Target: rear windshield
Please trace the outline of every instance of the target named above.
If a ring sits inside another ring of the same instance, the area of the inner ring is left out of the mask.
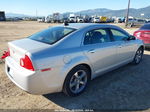
[[[146,24],[140,28],[141,30],[143,29],[146,30],[144,29],[149,30],[150,30],[150,24]]]
[[[47,29],[32,35],[29,37],[30,39],[38,41],[49,44],[54,44],[55,43],[64,37],[71,33],[75,31],[76,29],[64,27],[52,27],[48,29]]]

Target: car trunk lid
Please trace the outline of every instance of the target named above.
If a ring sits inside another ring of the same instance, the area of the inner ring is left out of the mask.
[[[28,38],[25,38],[27,39],[23,39],[14,41],[8,43],[9,50],[10,52],[10,56],[18,63],[20,63],[20,59],[22,58],[28,53],[32,55],[32,53],[49,47],[51,46],[48,44],[43,43],[33,40],[32,40]]]

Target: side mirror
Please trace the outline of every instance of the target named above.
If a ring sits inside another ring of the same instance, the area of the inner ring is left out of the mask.
[[[136,37],[135,37],[131,35],[130,35],[127,40],[136,40]]]

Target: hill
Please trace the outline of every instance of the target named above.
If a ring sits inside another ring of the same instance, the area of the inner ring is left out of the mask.
[[[69,15],[70,13],[74,13],[78,15],[81,15],[79,14],[84,15],[88,15],[93,16],[91,15],[104,16],[118,16],[116,17],[126,16],[126,9],[118,10],[113,10],[104,8],[100,8],[98,9],[93,9],[87,10],[76,12],[72,12],[64,13],[64,15]],[[150,6],[148,6],[148,7],[136,9],[132,8],[130,8],[130,16],[137,17],[141,17],[141,14],[145,14],[144,15],[143,17],[146,18],[150,18]]]
[[[104,16],[108,16],[106,17],[110,16],[113,17],[111,16],[121,17],[125,17],[126,15],[126,9],[118,10],[114,10],[103,8],[99,8],[97,9],[93,9],[85,10],[77,12],[69,12],[63,13],[64,17],[70,16],[68,15],[72,13],[73,13],[77,15],[86,15],[93,16],[91,15]],[[148,7],[136,9],[132,8],[130,10],[130,16],[137,17],[141,17],[141,14],[144,14],[144,16],[142,17],[146,18],[150,18],[150,6],[148,6]],[[22,14],[10,13],[6,13],[6,17],[33,17],[31,16]]]

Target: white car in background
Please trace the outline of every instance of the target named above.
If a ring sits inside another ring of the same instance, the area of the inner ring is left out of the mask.
[[[94,17],[93,20],[94,23],[100,23],[100,18],[98,17]]]
[[[84,23],[84,21],[83,17],[78,17],[77,20],[78,23]]]
[[[145,24],[146,22],[146,20],[142,19],[136,19],[132,18],[134,19],[130,18],[129,17],[128,24],[130,27],[137,26],[141,26]]]

